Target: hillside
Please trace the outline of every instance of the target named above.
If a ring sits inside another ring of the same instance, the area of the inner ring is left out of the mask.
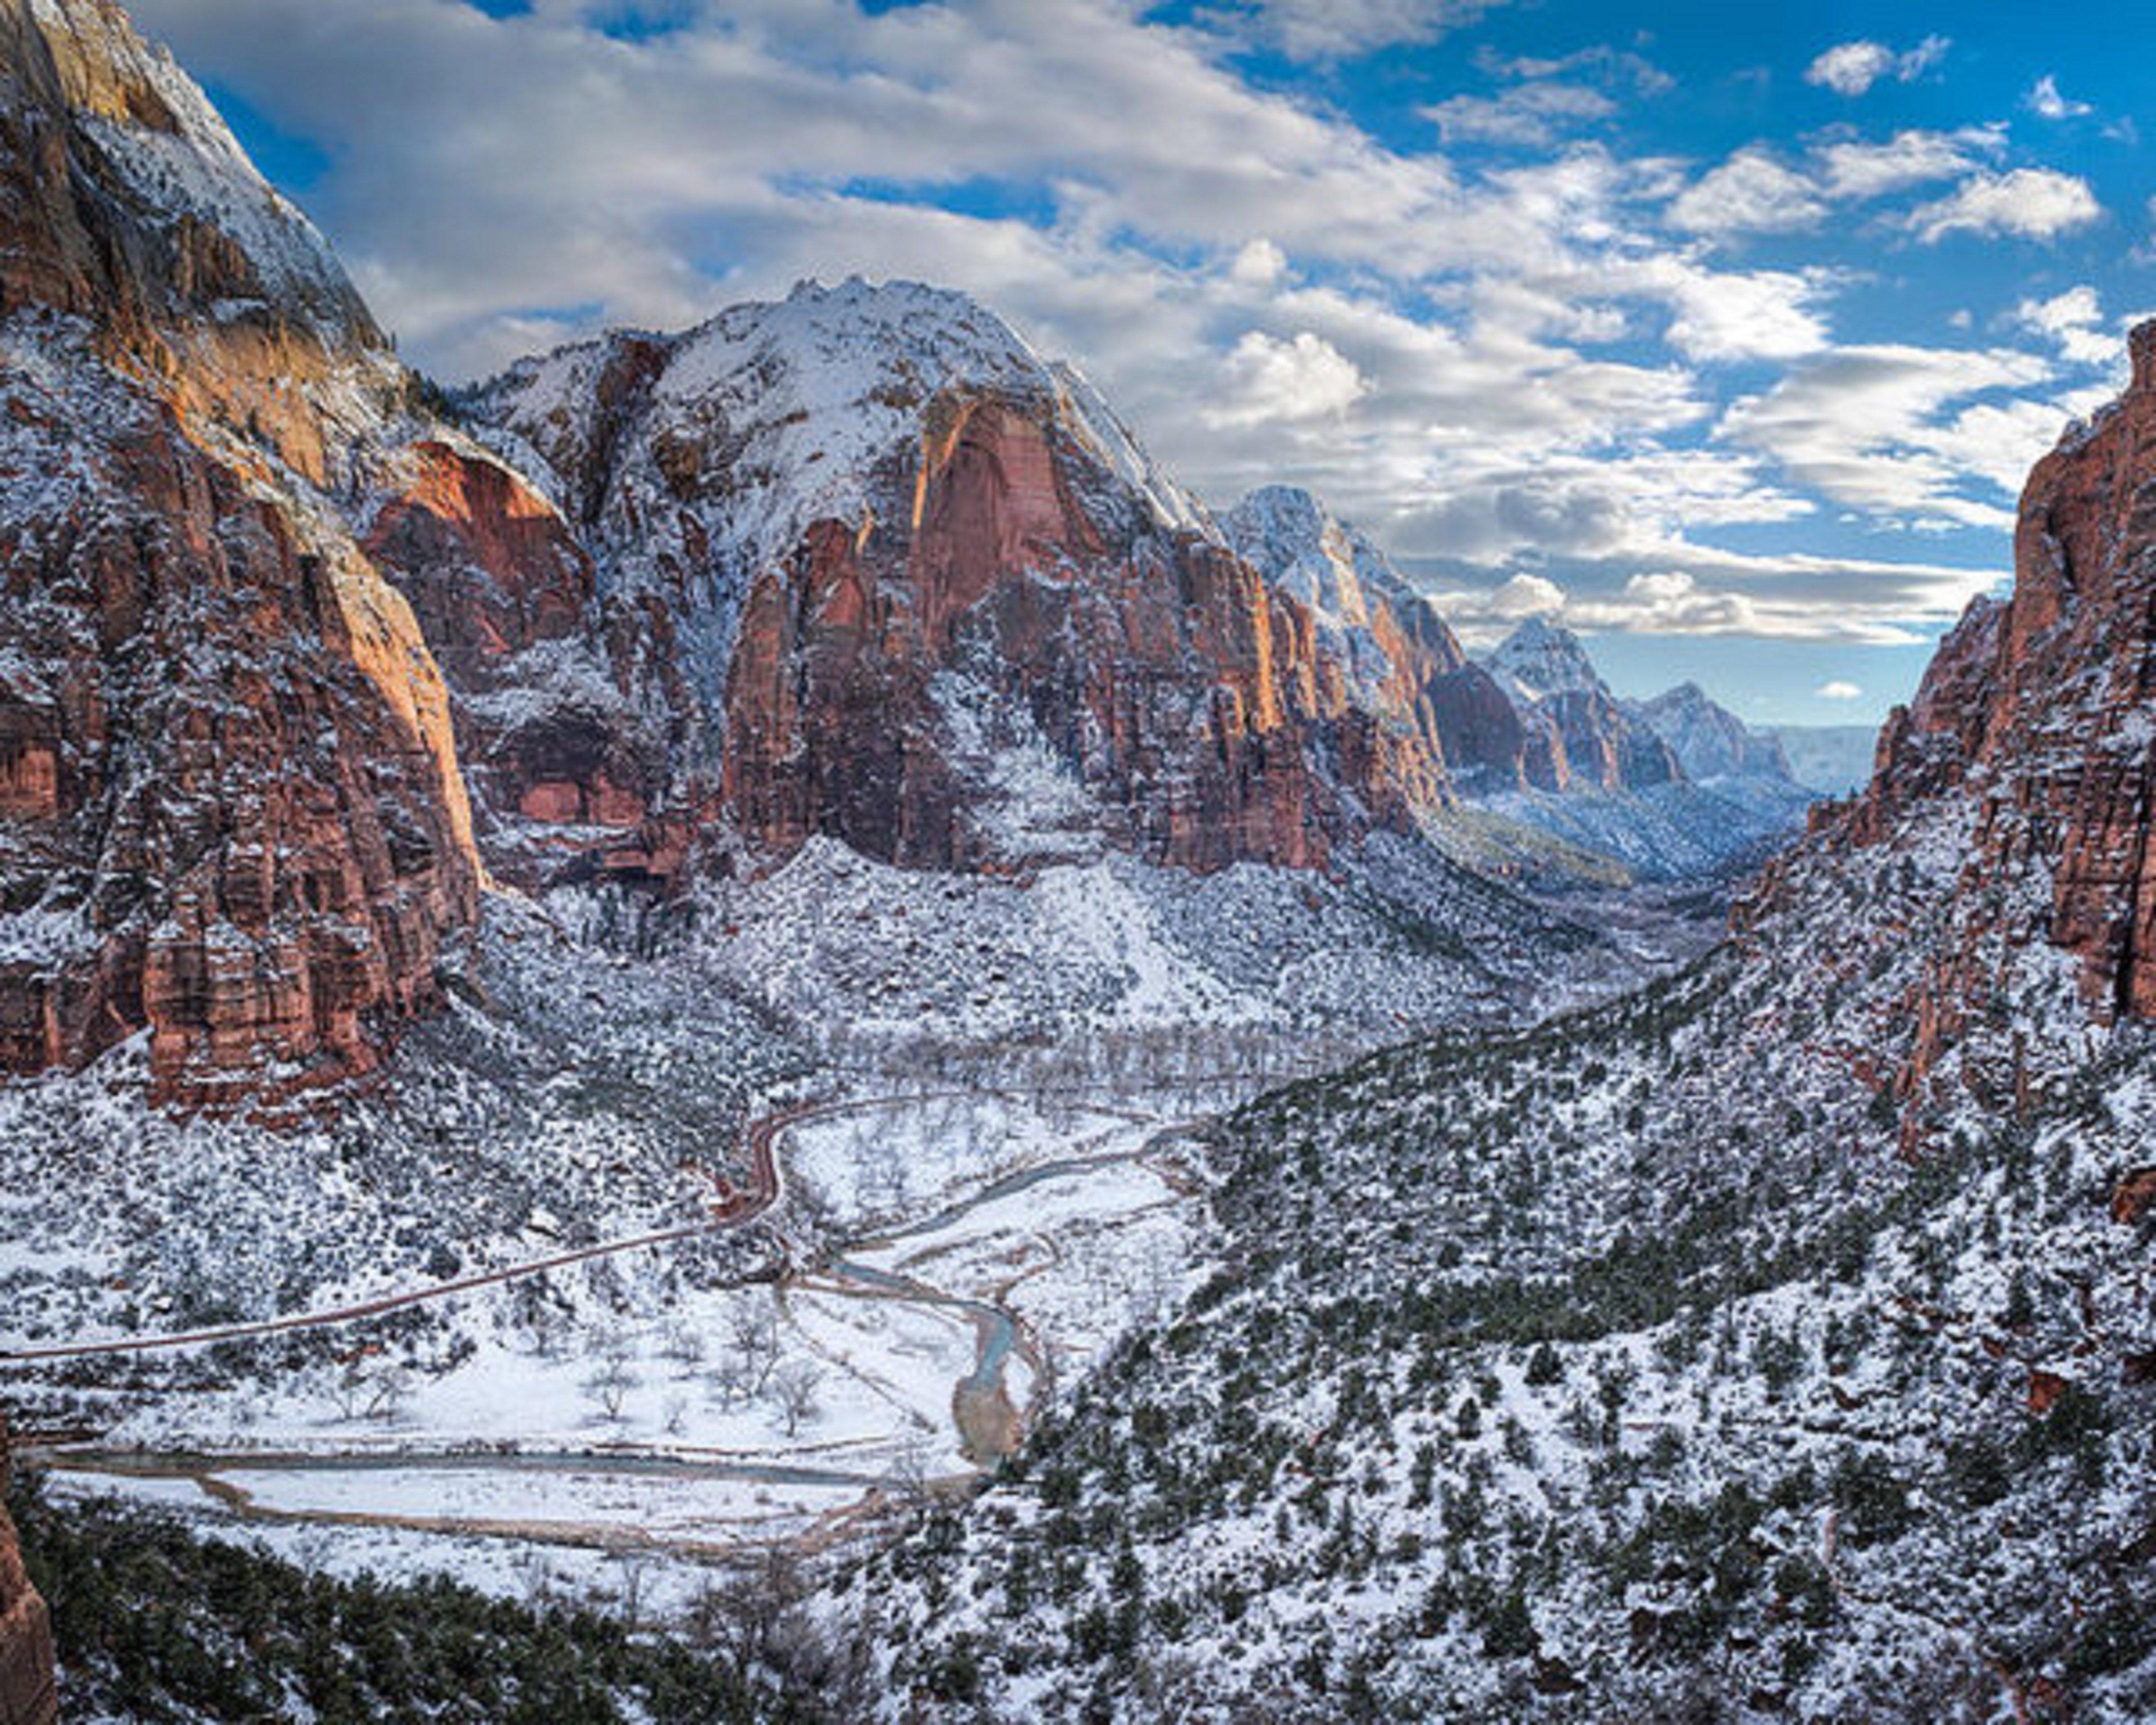
[[[1133,1342],[962,1523],[935,1526],[853,1584],[898,1594],[912,1640],[889,1666],[903,1693],[972,1698],[992,1717],[1412,1716],[2138,1719],[2156,1705],[2156,1507],[2146,1471],[2156,1363],[2148,1264],[2156,1099],[2133,862],[2147,846],[2146,803],[2124,793],[2148,757],[2139,685],[2156,330],[2139,333],[2135,388],[2037,469],[2025,497],[2013,600],[1974,608],[1888,731],[1878,778],[1771,870],[1727,949],[1636,997],[1517,1034],[1414,1046],[1259,1100],[1214,1133],[1214,1277],[1170,1327]]]

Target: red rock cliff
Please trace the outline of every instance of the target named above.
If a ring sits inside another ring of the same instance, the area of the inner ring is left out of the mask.
[[[0,1725],[56,1725],[59,1715],[55,1683],[54,1654],[46,1605],[31,1585],[23,1567],[14,1528],[3,1503],[9,1476],[8,1434],[4,1418],[0,1418]]]
[[[346,434],[307,389],[336,367],[356,386],[382,376],[372,330],[332,264],[310,283],[319,242],[262,187],[192,87],[145,49],[105,0],[72,0],[33,16],[24,0],[0,2],[0,1072],[79,1065],[146,1030],[155,1092],[180,1106],[236,1106],[372,1071],[399,1021],[435,1004],[443,944],[475,916],[478,878],[443,684],[408,604],[370,567],[336,521],[281,485],[285,466],[318,474]],[[193,213],[148,204],[126,165],[145,136],[194,150],[257,204],[253,252]],[[237,295],[259,308],[220,321],[205,306]]]
[[[1209,870],[1240,860],[1316,866],[1350,823],[1342,796],[1313,764],[1320,746],[1383,813],[1401,804],[1400,781],[1431,768],[1352,715],[1318,656],[1306,612],[1275,594],[1241,559],[1190,534],[1119,537],[1090,514],[1073,481],[1076,454],[1039,404],[988,396],[936,406],[911,484],[911,520],[816,526],[789,562],[758,579],[747,599],[727,684],[723,787],[728,818],[754,843],[784,854],[819,832],[906,865],[961,866],[1014,860],[982,814],[976,756],[1036,745],[1089,801],[1109,841],[1168,865]]]
[[[1942,644],[1912,704],[1892,713],[1881,737],[1874,780],[1858,799],[1815,816],[1813,845],[1868,846],[1886,843],[1914,815],[1943,799],[1967,798],[1975,842],[1957,891],[1972,906],[1997,903],[1995,916],[1964,918],[1956,950],[1935,955],[1910,1011],[1917,1034],[1902,1087],[1920,1081],[1984,997],[1997,963],[1974,957],[1987,934],[2003,935],[2008,946],[2043,939],[2077,956],[2082,994],[2098,1016],[2156,1016],[2156,323],[2134,331],[2133,384],[2121,400],[2070,434],[2034,470],[2023,495],[2015,540],[2015,584],[2006,603],[1978,600]],[[1774,901],[1779,876],[1769,875],[1760,903]]]

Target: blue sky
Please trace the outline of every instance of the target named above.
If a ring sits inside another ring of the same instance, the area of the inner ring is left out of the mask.
[[[1578,627],[1627,693],[1696,676],[1750,718],[1869,721],[1910,691],[1939,629],[2009,570],[2015,495],[2030,463],[2122,381],[2123,329],[2156,303],[2150,26],[2126,6],[1856,5],[1591,4],[1569,0],[956,0],[937,5],[755,0],[133,0],[135,14],[213,90],[266,172],[306,203],[413,361],[454,379],[613,321],[675,326],[808,277],[909,275],[967,289],[1096,378],[1158,456],[1217,506],[1268,480],[1305,483],[1377,537],[1474,641],[1543,610]]]

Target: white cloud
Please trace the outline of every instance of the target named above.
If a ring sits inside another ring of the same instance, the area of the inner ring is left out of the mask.
[[[1763,146],[1752,146],[1740,151],[1688,187],[1670,205],[1670,223],[1682,231],[1715,236],[1741,233],[1774,233],[1794,231],[1815,226],[1827,213],[1827,202],[1811,177],[1785,166]]]
[[[2088,103],[2066,99],[2059,90],[2055,74],[2046,74],[2039,78],[2024,99],[2024,106],[2041,118],[2051,121],[2059,121],[2087,116],[2094,110]]]
[[[2103,213],[2088,184],[2081,178],[2048,169],[2023,168],[1979,175],[1962,182],[1951,193],[1912,213],[1905,224],[1924,244],[1934,244],[1951,233],[1964,232],[1982,236],[2004,235],[2044,241],[2097,221]]]
[[[1863,39],[1841,44],[1825,50],[1813,61],[1804,74],[1806,81],[1850,99],[1863,95],[1878,81],[1890,76],[1902,83],[1912,82],[1942,60],[1951,44],[1948,39],[1935,35],[1928,37],[1915,48],[1900,53],[1876,40]]]
[[[1391,46],[1428,42],[1475,21],[1508,0],[1229,0],[1204,13],[1204,21],[1214,27],[1248,33],[1298,60],[1322,61],[1353,59]]]
[[[1226,360],[1228,384],[1223,402],[1207,411],[1214,423],[1224,425],[1288,423],[1336,417],[1344,413],[1369,387],[1355,365],[1322,337],[1306,331],[1285,341],[1254,331],[1245,334]]]
[[[1562,587],[1538,575],[1520,573],[1507,579],[1488,596],[1486,609],[1499,618],[1516,619],[1563,613],[1567,598]]]
[[[1830,279],[1821,274],[1712,272],[1676,267],[1671,296],[1677,311],[1666,333],[1670,343],[1690,358],[1702,362],[1746,359],[1786,359],[1822,349],[1828,342],[1827,327],[1812,308],[1825,294]]]
[[[1230,268],[1230,277],[1240,285],[1254,288],[1270,287],[1286,273],[1287,260],[1281,249],[1269,239],[1260,236],[1249,241],[1237,250]]]
[[[1762,142],[1744,146],[1686,187],[1671,204],[1667,219],[1678,229],[1722,240],[1740,234],[1784,233],[1816,228],[1838,203],[1873,200],[1910,187],[1968,174],[1978,169],[1979,154],[1995,151],[2005,142],[2003,132],[1989,127],[1951,133],[1907,130],[1881,143],[1833,134],[1814,142],[1805,161],[1794,164]]]
[[[2045,300],[2023,300],[2013,313],[2014,323],[2052,341],[2067,362],[2092,367],[2117,365],[2124,357],[2125,345],[2122,335],[2104,327],[2100,296],[2092,285],[2081,285]]]
[[[2005,140],[1996,131],[1968,131],[1953,133],[1905,130],[1882,144],[1843,138],[1823,142],[1815,151],[1827,194],[1837,199],[1865,200],[1960,175],[1975,166],[1974,150],[1995,150]]]
[[[1604,93],[1584,86],[1550,82],[1522,84],[1491,98],[1462,95],[1419,110],[1436,126],[1445,142],[1480,141],[1527,147],[1545,147],[1553,143],[1560,132],[1615,115],[1617,104]]]
[[[2063,418],[2055,408],[2026,400],[1963,403],[1987,393],[2030,387],[2050,380],[2051,365],[2037,357],[2007,350],[1968,351],[1880,346],[1840,348],[1798,361],[1784,378],[1763,394],[1740,399],[1727,413],[1717,436],[1773,458],[1793,482],[1879,519],[1917,525],[2010,528],[2010,503],[2030,466],[2056,436]]]
[[[1816,698],[1839,702],[1854,701],[1862,699],[1865,692],[1860,685],[1844,680],[1835,680],[1825,682],[1814,691]]]
[[[1940,626],[1959,616],[1971,598],[1996,590],[2005,576],[2002,569],[1804,555],[1742,556],[1682,544],[1644,572],[1630,556],[1595,562],[1567,562],[1544,572],[1515,575],[1495,588],[1436,579],[1424,583],[1430,597],[1467,641],[1484,644],[1509,630],[1524,615],[1551,611],[1574,629],[1655,634],[1689,634],[1883,646],[1920,646],[1927,639],[1912,625]]]

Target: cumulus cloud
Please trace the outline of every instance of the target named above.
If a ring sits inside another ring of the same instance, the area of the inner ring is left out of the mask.
[[[1231,278],[1239,285],[1255,288],[1270,287],[1286,273],[1287,260],[1281,249],[1266,238],[1260,237],[1249,241],[1237,250],[1230,267]]]
[[[1865,691],[1858,684],[1844,680],[1833,680],[1824,683],[1814,691],[1816,698],[1839,702],[1854,701],[1862,699]]]
[[[1907,218],[1907,227],[1925,244],[1935,244],[1949,234],[1963,231],[1982,237],[2006,236],[2046,241],[2098,220],[2103,213],[2086,180],[2050,169],[2020,168],[2006,172],[1981,174],[1962,182],[1948,196],[1920,207]]]
[[[2125,343],[2120,334],[2105,327],[2100,297],[2095,287],[2083,284],[2046,300],[2024,299],[2013,313],[2014,323],[2053,342],[2067,362],[2090,367],[2115,366],[2124,357]]]
[[[2061,416],[2038,402],[1971,401],[1984,393],[2041,384],[2051,375],[2047,361],[2010,350],[1966,351],[1873,345],[1841,348],[1799,360],[1771,390],[1733,403],[1717,430],[1718,437],[1771,457],[1794,482],[1875,517],[1934,525],[2010,529],[2014,520],[2008,506],[2029,466],[2057,435]]]
[[[1421,110],[1422,116],[1435,124],[1446,143],[1480,141],[1525,147],[1545,147],[1554,142],[1559,133],[1593,121],[1606,119],[1618,112],[1616,103],[1604,93],[1585,86],[1552,82],[1535,82],[1518,85],[1491,98],[1463,95]]]
[[[2061,93],[2055,74],[2046,74],[2039,78],[2024,99],[2024,106],[2041,118],[2055,122],[2087,116],[2094,110],[2090,104],[2068,99]]]
[[[1566,561],[1532,574],[1515,574],[1497,585],[1477,585],[1437,574],[1424,578],[1429,595],[1468,641],[1484,644],[1501,636],[1527,614],[1553,614],[1568,626],[1584,630],[1736,636],[1865,646],[1919,646],[1928,639],[1913,624],[1932,629],[1953,620],[1974,597],[1997,589],[2004,569],[1804,555],[1742,556],[1677,546],[1670,562],[1643,570],[1630,560]]]
[[[1750,359],[1789,359],[1826,347],[1829,331],[1814,307],[1825,297],[1831,279],[1822,272],[1714,272],[1671,265],[1671,299],[1676,311],[1667,331],[1668,341],[1689,357],[1702,362]]]
[[[1811,177],[1785,166],[1766,147],[1756,146],[1742,150],[1689,187],[1669,207],[1670,223],[1682,231],[1709,235],[1794,231],[1814,226],[1825,215],[1829,203]]]
[[[2004,146],[2004,132],[1985,127],[1953,133],[1907,130],[1882,142],[1835,134],[1814,141],[1806,156],[1793,162],[1765,144],[1748,145],[1686,187],[1671,203],[1668,219],[1678,229],[1719,239],[1743,234],[1793,232],[1816,228],[1837,204],[1869,201],[1979,170],[1981,156]]]
[[[1848,98],[1861,97],[1881,80],[1891,77],[1902,83],[1912,82],[1942,61],[1951,45],[1949,39],[1933,34],[1909,50],[1898,52],[1876,40],[1861,39],[1838,44],[1820,54],[1806,69],[1805,80]]]
[[[1976,166],[1977,153],[1998,150],[2004,142],[2003,132],[1991,129],[1973,129],[1951,133],[1912,130],[1901,131],[1882,143],[1843,138],[1822,141],[1815,153],[1827,195],[1840,200],[1866,200],[1958,176]]]
[[[1337,417],[1352,405],[1369,387],[1355,365],[1322,337],[1306,331],[1284,341],[1255,331],[1245,335],[1227,359],[1228,384],[1222,403],[1209,411],[1216,423],[1226,425],[1294,422]]]

